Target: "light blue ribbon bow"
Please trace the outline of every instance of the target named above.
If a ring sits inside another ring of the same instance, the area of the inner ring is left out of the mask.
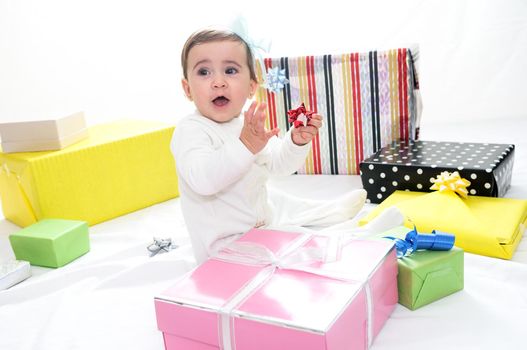
[[[271,40],[262,38],[256,39],[250,36],[246,19],[239,15],[230,25],[230,29],[247,43],[253,55],[254,59],[261,62],[261,67],[265,67],[263,60],[265,54],[269,53],[271,46]],[[281,70],[277,67],[268,70],[263,86],[271,92],[276,93],[280,92],[289,81],[286,77],[284,68]]]
[[[279,93],[289,81],[286,77],[285,73],[285,69],[279,69],[277,66],[268,70],[264,86],[267,89],[271,92],[275,93]]]
[[[271,46],[271,41],[267,39],[259,38],[261,39],[253,39],[249,34],[247,22],[244,17],[239,16],[230,24],[230,29],[247,43],[255,59],[263,60],[263,53],[269,53]]]

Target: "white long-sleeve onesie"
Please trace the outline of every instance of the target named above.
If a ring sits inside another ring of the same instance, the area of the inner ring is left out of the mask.
[[[311,144],[300,146],[293,144],[289,131],[283,138],[272,137],[265,148],[256,155],[252,154],[240,140],[239,136],[243,125],[243,117],[239,116],[226,123],[217,123],[196,112],[183,119],[176,127],[171,144],[171,149],[175,158],[178,176],[182,210],[190,237],[196,259],[200,263],[211,253],[215,242],[247,231],[252,228],[271,223],[273,215],[268,203],[266,183],[270,175],[288,175],[298,170],[305,160]]]

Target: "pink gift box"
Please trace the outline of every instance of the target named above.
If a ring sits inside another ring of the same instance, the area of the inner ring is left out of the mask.
[[[392,241],[356,239],[342,247],[339,259],[333,262],[312,262],[300,268],[269,264],[255,264],[227,261],[220,259],[209,259],[181,279],[173,286],[154,299],[158,328],[162,331],[166,350],[184,349],[189,350],[231,349],[244,350],[294,349],[315,350],[366,349],[381,329],[397,303],[397,263]],[[296,233],[254,229],[242,236],[237,242],[263,245],[280,259],[285,251],[320,250],[327,244],[327,238]]]

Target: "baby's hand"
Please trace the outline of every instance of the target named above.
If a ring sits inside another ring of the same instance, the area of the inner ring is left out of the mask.
[[[264,103],[258,104],[255,100],[251,105],[248,111],[244,112],[244,124],[239,138],[246,147],[254,154],[256,154],[262,150],[266,145],[269,139],[279,133],[279,129],[275,128],[269,131],[266,130],[264,125],[266,116],[265,112],[266,104]]]
[[[297,145],[301,146],[306,144],[310,142],[318,133],[319,129],[322,125],[322,116],[318,114],[313,114],[307,125],[308,126],[301,126],[297,128],[293,128],[291,132],[292,141]]]

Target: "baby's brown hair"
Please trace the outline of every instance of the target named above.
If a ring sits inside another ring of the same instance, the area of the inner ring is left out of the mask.
[[[251,80],[257,81],[253,55],[251,49],[245,40],[235,33],[224,30],[210,29],[204,29],[206,30],[201,30],[194,33],[188,38],[183,47],[181,54],[181,61],[184,78],[187,79],[188,57],[190,50],[197,45],[210,42],[223,41],[228,40],[243,43],[246,49],[247,63],[249,68]]]

